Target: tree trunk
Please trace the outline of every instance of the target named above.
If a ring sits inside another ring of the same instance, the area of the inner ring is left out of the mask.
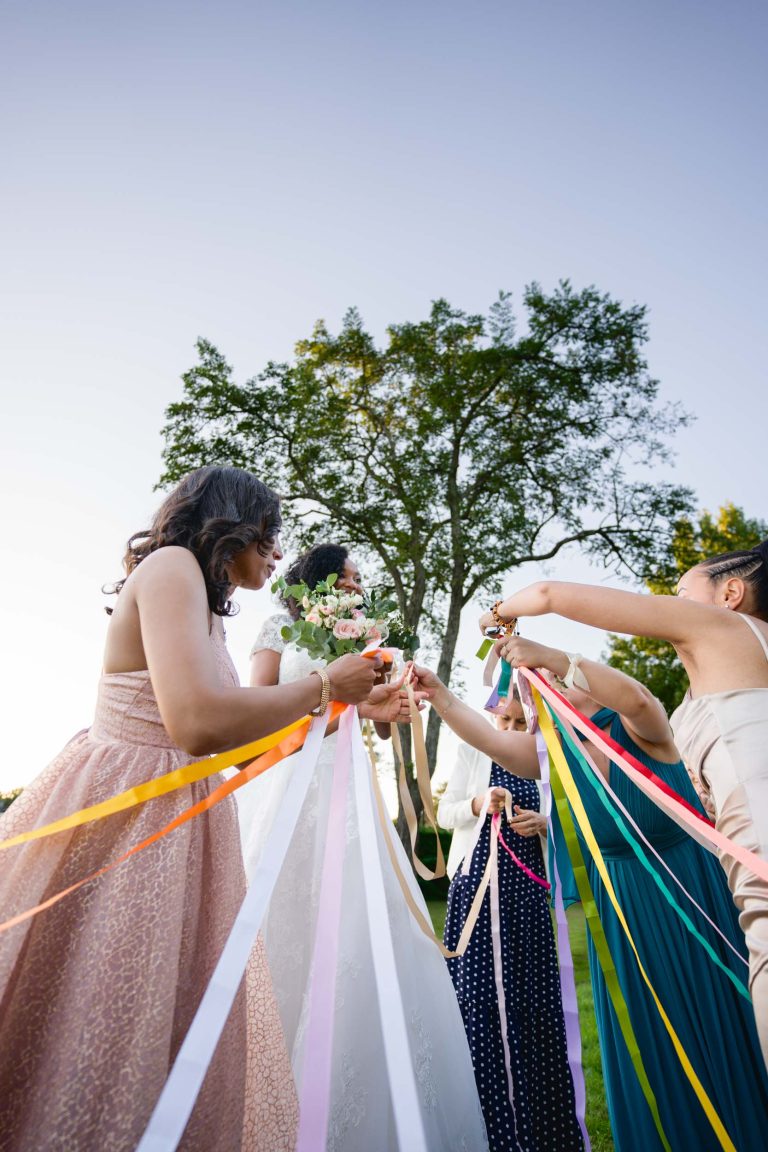
[[[422,807],[418,791],[418,786],[413,772],[412,741],[411,729],[409,725],[398,725],[406,771],[406,778],[410,795],[414,805],[418,820],[421,815]],[[411,859],[411,847],[410,836],[398,790],[398,812],[396,825],[398,833],[409,860]],[[396,778],[399,773],[399,766],[396,760],[395,765]],[[418,836],[416,844],[418,851]]]
[[[453,593],[449,606],[448,616],[439,659],[437,673],[441,680],[447,684],[450,678],[458,635],[462,605],[462,596]],[[411,730],[409,726],[400,726],[400,732],[409,791],[415,808],[417,820],[421,818],[423,807],[413,769]],[[426,734],[426,744],[430,778],[434,772],[441,719],[434,708],[430,710]],[[398,806],[397,830],[407,854],[411,856],[410,836],[401,803]],[[418,836],[415,850],[418,854]]]
[[[462,606],[462,595],[454,590],[451,597],[437,671],[437,675],[445,684],[449,686],[458,636]],[[431,708],[427,726],[426,743],[429,766],[431,776],[434,772],[436,765],[436,758],[440,727],[442,722],[441,718],[435,709]]]

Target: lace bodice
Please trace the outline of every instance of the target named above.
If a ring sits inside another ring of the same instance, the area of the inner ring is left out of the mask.
[[[286,648],[286,644],[281,635],[281,628],[294,624],[291,616],[286,612],[280,612],[268,618],[264,623],[250,651],[251,656],[262,650],[270,650],[282,654]]]
[[[306,677],[312,670],[325,666],[323,659],[312,659],[305,650],[297,648],[293,643],[286,643],[281,636],[281,629],[294,622],[288,613],[282,612],[269,617],[264,623],[251,650],[251,655],[262,650],[270,650],[281,654],[278,679],[278,683],[289,683]]]

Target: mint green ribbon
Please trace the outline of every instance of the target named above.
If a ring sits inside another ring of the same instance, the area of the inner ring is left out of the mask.
[[[663,1129],[656,1099],[648,1078],[608,942],[599,915],[578,839],[573,818],[563,785],[550,758],[550,782],[563,834],[583,908],[587,925],[591,935],[600,967],[606,983],[606,987],[639,1084],[652,1116],[660,1141],[667,1152],[671,1152],[671,1147]]]
[[[698,930],[686,912],[677,902],[660,875],[650,862],[620,813],[611,800],[600,777],[595,772],[578,743],[574,741],[555,713],[555,723],[562,739],[581,765],[589,782],[596,791],[603,806],[615,821],[619,830],[637,858],[661,891],[667,903],[679,917],[687,929],[702,946],[712,960],[724,973],[743,997],[751,1004],[751,996],[747,987],[716,953],[711,945]]]
[[[510,664],[502,658],[501,663],[501,671],[497,687],[497,693],[500,699],[504,699],[508,698],[510,694],[511,678],[512,669]]]

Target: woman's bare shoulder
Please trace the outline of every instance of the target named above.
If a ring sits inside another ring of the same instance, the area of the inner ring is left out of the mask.
[[[204,582],[202,570],[194,554],[189,549],[179,546],[169,545],[157,549],[144,558],[129,576],[126,585],[130,582],[135,585],[158,579],[173,577],[184,578],[198,582]]]

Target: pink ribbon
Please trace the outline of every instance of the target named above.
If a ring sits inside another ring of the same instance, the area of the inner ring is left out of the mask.
[[[514,1081],[511,1066],[511,1058],[507,1030],[507,1020],[506,1003],[503,980],[501,937],[501,925],[499,895],[497,846],[499,833],[500,816],[497,812],[492,818],[492,825],[490,841],[491,875],[490,882],[490,903],[494,977],[497,991],[498,1007],[506,1073],[507,1077],[509,1099],[512,1111],[515,1144],[519,1152],[526,1152],[520,1146],[517,1129],[514,1094]]]
[[[535,873],[523,863],[506,843],[500,830],[498,832],[499,841],[517,866],[532,880],[546,889],[550,890],[551,886],[547,880],[539,876]]]
[[[582,754],[600,780],[604,788],[639,839],[680,889],[684,895],[708,923],[741,964],[748,968],[748,962],[733,944],[688,891],[661,855],[646,837],[636,822],[611,786],[608,780],[599,771],[588,751],[587,747],[582,745]],[[577,743],[578,739],[571,723],[565,716],[558,717],[569,736]]]
[[[768,882],[768,862],[719,832],[710,822],[649,769],[589,720],[583,716],[535,670],[520,667],[519,673],[536,686],[541,695],[549,702],[561,718],[567,717],[577,731],[581,732],[614,763],[658,806],[697,841],[710,851],[729,855],[743,863],[756,875]]]

